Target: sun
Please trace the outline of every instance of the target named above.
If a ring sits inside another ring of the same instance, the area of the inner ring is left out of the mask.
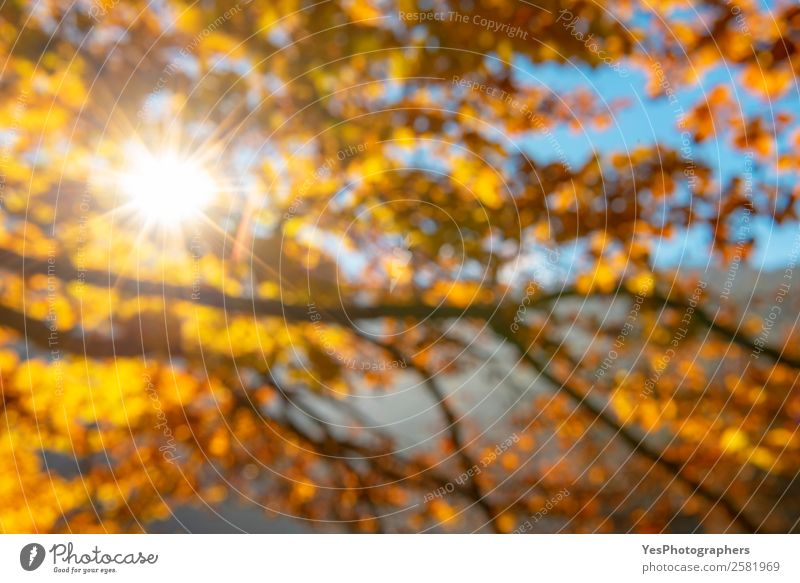
[[[146,221],[165,226],[177,224],[199,214],[202,210],[213,198],[217,188],[211,175],[196,161],[174,152],[164,152],[157,154],[146,151],[135,151],[130,154],[126,171],[121,175],[120,186],[128,198],[130,207]]]

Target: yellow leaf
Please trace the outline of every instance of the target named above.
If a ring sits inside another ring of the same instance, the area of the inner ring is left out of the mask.
[[[630,291],[640,296],[645,297],[651,295],[654,285],[654,279],[651,273],[641,273],[629,279],[627,283],[627,286]]]
[[[735,428],[730,428],[725,431],[720,439],[720,444],[724,450],[734,452],[744,449],[749,443],[747,436],[743,431]]]
[[[499,192],[500,188],[496,175],[491,169],[483,169],[480,173],[472,185],[473,192],[478,196],[482,203],[491,208],[496,209],[502,205],[502,198]]]
[[[775,463],[775,457],[767,448],[757,447],[752,450],[749,461],[761,469],[769,471]]]

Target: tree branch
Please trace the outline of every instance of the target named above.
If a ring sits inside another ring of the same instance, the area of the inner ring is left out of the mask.
[[[685,485],[708,501],[713,507],[720,506],[726,511],[733,521],[737,522],[748,532],[753,533],[759,531],[759,526],[748,518],[739,507],[724,494],[717,493],[701,481],[686,475],[684,465],[666,458],[664,453],[647,441],[645,436],[638,436],[631,429],[618,422],[608,410],[592,402],[581,390],[565,381],[561,381],[546,370],[546,365],[530,354],[529,350],[517,339],[501,330],[497,330],[499,334],[515,347],[523,359],[535,369],[539,375],[568,396],[575,404],[614,432],[614,436],[620,438],[636,453],[641,455],[669,472]]]
[[[20,274],[45,274],[54,275],[65,281],[80,281],[89,285],[114,289],[133,296],[149,295],[223,309],[230,313],[250,314],[261,317],[279,317],[288,322],[310,322],[310,306],[286,303],[279,300],[228,295],[211,286],[191,287],[125,277],[117,277],[114,273],[95,270],[78,270],[72,263],[60,258],[52,265],[43,259],[27,258],[9,250],[0,250],[0,265],[2,269]],[[315,306],[317,311],[335,323],[350,327],[350,321],[387,318],[405,318],[442,320],[461,318],[481,320],[489,323],[499,320],[507,321],[509,326],[518,303],[509,301],[501,304],[472,304],[466,307],[447,305],[432,306],[421,303],[402,304]],[[776,362],[800,370],[800,357],[786,354],[784,349],[761,345],[741,332],[740,327],[735,328],[719,322],[700,307],[656,293],[650,299],[677,310],[693,310],[699,322],[718,334],[748,351],[757,351],[768,356]],[[593,298],[612,299],[622,294],[633,298],[635,294],[623,285],[611,292],[584,292],[569,288],[539,295],[530,301],[528,308],[547,305],[562,299],[572,298],[579,299]],[[125,337],[118,338],[122,344],[115,353],[107,344],[111,341],[101,336],[87,336],[80,330],[65,335],[71,338],[88,337],[87,351],[79,350],[82,355],[99,357],[117,355],[141,354],[140,346],[133,347],[133,352],[125,346]],[[13,313],[9,307],[0,316],[1,324],[19,331],[30,330],[30,338],[40,344],[50,334],[45,323]],[[67,342],[63,348],[72,351],[73,343]],[[147,351],[153,351],[152,347],[146,346]]]

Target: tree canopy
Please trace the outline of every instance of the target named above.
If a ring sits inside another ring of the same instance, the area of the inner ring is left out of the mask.
[[[710,0],[689,4],[672,1],[377,0],[256,2],[101,0],[30,2],[6,0],[0,8],[0,390],[0,532],[143,532],[184,504],[213,509],[226,500],[253,506],[268,519],[287,516],[309,530],[543,532],[796,531],[800,407],[795,268],[800,242],[797,211],[800,9],[795,3]],[[404,393],[414,411],[394,409]]]

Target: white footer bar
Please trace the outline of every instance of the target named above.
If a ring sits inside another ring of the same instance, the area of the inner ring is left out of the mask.
[[[326,535],[0,535],[0,581],[101,581],[118,582],[165,581],[184,576],[200,576],[202,581],[237,580],[230,577],[257,577],[264,580],[337,583],[454,581],[458,582],[515,581],[646,581],[765,582],[800,581],[800,536],[785,535]]]

